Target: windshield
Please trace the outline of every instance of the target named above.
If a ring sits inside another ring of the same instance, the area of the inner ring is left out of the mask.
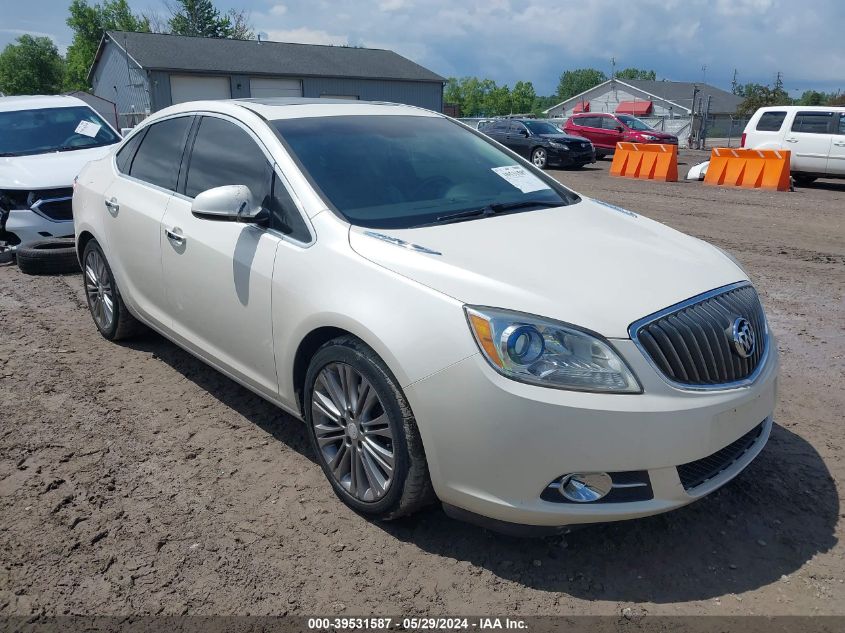
[[[59,151],[67,151],[113,144],[121,140],[93,110],[85,106],[77,106],[0,112],[0,156],[20,156]]]
[[[639,119],[635,117],[627,115],[616,115],[618,119],[624,123],[627,127],[634,130],[649,131],[653,131],[653,129],[645,123]]]
[[[522,121],[529,129],[534,134],[540,135],[547,134],[551,134],[558,135],[562,134],[561,130],[552,124],[544,121],[529,120]]]
[[[565,205],[578,200],[576,196],[551,179],[520,164],[481,135],[441,117],[388,115],[363,115],[284,119],[271,122],[302,170],[331,206],[354,225],[377,228],[407,228],[435,222],[455,213],[502,205],[523,210]]]

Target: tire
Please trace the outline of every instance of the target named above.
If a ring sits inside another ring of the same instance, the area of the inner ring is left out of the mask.
[[[344,336],[328,342],[318,349],[310,362],[305,381],[303,408],[310,438],[317,460],[337,496],[348,506],[360,514],[379,520],[392,520],[412,513],[435,500],[421,439],[412,413],[405,397],[388,368],[373,350],[354,337]],[[390,459],[380,456],[390,453],[393,466],[391,474],[383,467]],[[345,398],[349,387],[355,398]],[[347,403],[346,410],[337,415],[344,404],[341,400]],[[368,407],[373,393],[377,401]],[[359,397],[366,392],[359,410]],[[336,463],[335,472],[329,462]],[[330,381],[337,388],[332,391]]]
[[[810,176],[799,174],[794,174],[793,177],[795,184],[802,185],[807,185],[812,183],[817,180],[817,176]]]
[[[607,155],[606,153],[600,152],[596,152],[596,161],[603,160]]]
[[[545,169],[548,163],[548,154],[546,149],[542,147],[537,147],[532,151],[531,156],[531,162],[537,167],[541,169]]]
[[[86,244],[83,254],[83,281],[86,298],[90,313],[98,330],[105,339],[115,341],[131,337],[143,332],[146,328],[130,313],[124,304],[110,267],[101,248],[96,240],[92,239]],[[111,314],[109,318],[107,306],[110,302]]]
[[[52,275],[78,272],[80,269],[73,238],[47,238],[20,245],[16,250],[17,264],[22,273],[33,275]]]

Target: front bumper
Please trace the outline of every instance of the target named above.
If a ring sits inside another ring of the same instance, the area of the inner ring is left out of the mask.
[[[72,237],[74,233],[74,225],[73,220],[52,220],[30,209],[13,209],[8,212],[8,217],[5,224],[5,233],[0,233],[0,240],[9,242],[14,245],[24,244],[49,237]]]
[[[596,157],[594,149],[584,150],[565,150],[548,147],[548,158],[550,165],[554,165],[566,167],[576,165],[582,165],[596,162]]]
[[[619,520],[646,516],[681,507],[715,490],[737,475],[760,452],[768,439],[776,397],[778,362],[774,337],[769,342],[772,351],[756,381],[747,387],[721,391],[697,392],[673,388],[654,370],[630,339],[611,340],[643,384],[643,394],[602,394],[567,391],[518,383],[494,372],[480,355],[474,355],[404,389],[423,436],[432,482],[441,501],[469,513],[507,523],[538,526],[558,526]],[[613,472],[646,471],[654,498],[641,501],[610,503],[556,503],[540,498],[548,484],[568,472]],[[682,483],[677,467],[710,456],[744,436],[763,422],[763,430],[746,452],[709,480],[687,490]]]

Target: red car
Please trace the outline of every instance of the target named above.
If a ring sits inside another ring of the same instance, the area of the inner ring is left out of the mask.
[[[677,144],[678,140],[676,136],[655,130],[636,117],[625,114],[583,113],[573,115],[565,122],[564,129],[569,134],[585,137],[592,142],[596,150],[596,159],[602,158],[613,152],[618,142]]]

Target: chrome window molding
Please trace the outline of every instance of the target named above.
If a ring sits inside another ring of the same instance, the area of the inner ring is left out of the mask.
[[[677,390],[697,392],[706,391],[722,391],[746,387],[754,383],[767,365],[770,352],[771,340],[769,333],[768,324],[763,310],[764,333],[761,333],[760,342],[764,344],[764,351],[755,369],[749,376],[737,381],[707,385],[699,385],[683,383],[673,380],[662,371],[642,344],[638,337],[639,330],[644,326],[654,321],[685,308],[733,290],[752,285],[750,281],[742,281],[726,285],[697,295],[642,318],[632,323],[628,328],[629,336],[643,356],[661,379]]]

